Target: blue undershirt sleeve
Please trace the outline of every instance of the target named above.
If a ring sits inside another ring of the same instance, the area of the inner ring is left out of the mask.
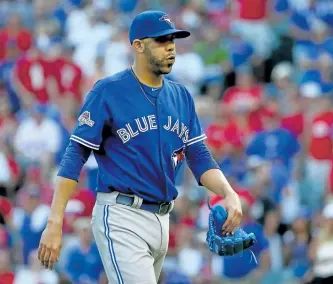
[[[89,148],[83,145],[72,140],[70,140],[70,142],[67,148],[60,164],[60,168],[58,174],[58,176],[78,181],[82,168],[88,159],[92,150]]]
[[[203,141],[199,141],[199,142],[193,144],[187,147],[185,154],[186,159],[187,163],[199,185],[201,186],[200,179],[202,175],[202,174],[211,169],[220,169],[220,168],[212,156],[209,150],[206,145]]]

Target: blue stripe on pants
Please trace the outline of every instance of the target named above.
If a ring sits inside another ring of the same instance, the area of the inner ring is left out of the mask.
[[[105,235],[107,239],[108,243],[108,247],[112,262],[114,266],[116,274],[117,274],[118,283],[123,284],[124,284],[119,268],[117,263],[112,240],[109,235],[110,233],[109,227],[107,223],[107,221],[109,217],[109,207],[110,206],[106,205],[104,207],[104,223]]]

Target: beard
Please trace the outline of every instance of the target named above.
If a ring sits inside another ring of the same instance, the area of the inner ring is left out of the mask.
[[[146,48],[144,53],[145,53],[147,60],[149,63],[151,67],[153,72],[157,75],[169,74],[171,71],[173,64],[170,63],[168,64],[164,62],[164,59],[159,59],[152,53],[150,49]]]

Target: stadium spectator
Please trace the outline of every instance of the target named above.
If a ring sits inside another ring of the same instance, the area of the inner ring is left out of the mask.
[[[16,187],[19,183],[20,175],[20,168],[11,153],[9,145],[4,141],[2,140],[5,138],[0,137],[0,164],[1,169],[0,174],[0,195],[7,196],[11,196],[14,192]]]
[[[0,224],[6,224],[6,225],[12,221],[11,219],[12,217],[13,210],[13,206],[9,199],[7,197],[1,196],[0,197]]]
[[[254,199],[253,203],[251,206],[251,217],[257,222],[264,225],[265,216],[270,210],[276,209],[276,205],[272,199],[273,193],[270,188],[271,184],[272,168],[270,163],[261,158],[257,156],[250,156],[247,163],[248,170],[243,185],[250,190],[249,191]]]
[[[17,124],[16,117],[12,114],[8,96],[6,95],[8,94],[3,85],[0,82],[0,138],[3,142],[4,143],[9,144],[9,145],[13,143],[13,137],[14,137],[17,126]]]
[[[85,97],[91,89],[96,82],[101,79],[107,76],[107,74],[105,71],[105,61],[104,56],[98,55],[95,60],[95,70],[94,74],[90,75],[91,76],[86,76],[84,87],[84,92],[83,96],[85,99]]]
[[[12,284],[14,280],[15,276],[14,272],[11,266],[11,263],[10,254],[9,250],[4,249],[0,249],[0,280],[2,284]]]
[[[100,45],[101,52],[99,51],[105,59],[104,66],[104,72],[108,75],[112,75],[125,69],[130,66],[131,56],[131,50],[128,44],[128,38],[127,31],[125,31],[123,27],[118,27],[106,42]]]
[[[262,113],[263,131],[257,133],[252,139],[247,146],[246,152],[249,156],[254,155],[261,157],[261,158],[279,163],[283,166],[287,167],[287,169],[291,169],[293,160],[295,156],[300,150],[300,145],[296,138],[288,131],[280,127],[280,116],[278,112],[274,110],[266,109]]]
[[[261,61],[268,59],[271,55],[276,43],[276,38],[270,27],[269,22],[272,11],[271,1],[263,0],[256,0],[255,2],[250,0],[239,0],[231,2],[233,19],[232,25],[238,29],[241,34],[242,38],[253,46],[255,55],[261,59]]]
[[[237,27],[232,27],[230,33],[231,33],[231,37],[229,38],[227,43],[229,56],[231,61],[231,65],[233,69],[236,69],[242,66],[255,61],[255,58],[253,46],[242,38],[241,36],[241,32],[239,31]]]
[[[197,53],[192,50],[192,44],[194,43],[189,40],[181,43],[177,45],[177,59],[172,69],[171,76],[178,79],[176,80],[183,84],[193,96],[198,96],[200,93],[200,88],[202,83],[204,79],[205,68],[203,60]],[[188,72],[189,69],[192,72]]]
[[[59,149],[61,141],[60,130],[58,124],[47,117],[47,107],[44,105],[38,104],[33,107],[31,116],[20,123],[17,130],[14,141],[14,145],[16,152],[16,158],[24,170],[30,165],[40,166],[43,171],[43,176],[48,174],[54,163],[55,154]]]
[[[38,252],[37,250],[33,250],[29,253],[28,266],[24,267],[22,267],[16,272],[13,284],[19,284],[23,283],[28,284],[44,283],[51,284],[57,284],[58,282],[59,277],[55,271],[51,271],[43,268],[38,260],[37,256]]]
[[[291,225],[291,229],[286,232],[283,236],[286,258],[286,265],[291,271],[294,279],[299,280],[303,279],[307,272],[310,266],[310,261],[308,255],[308,250],[312,239],[311,222],[311,212],[305,208],[301,208],[296,218]]]
[[[241,184],[244,182],[246,175],[247,171],[247,167],[246,165],[247,161],[247,157],[244,151],[244,144],[238,138],[234,138],[227,142],[229,149],[227,153],[222,157],[224,158],[219,160],[219,165],[224,174],[230,178],[230,179],[234,179]]]
[[[260,110],[264,94],[263,93],[263,87],[256,83],[253,74],[253,70],[248,66],[242,66],[236,70],[236,85],[227,89],[222,99],[222,103],[224,103],[228,109],[227,111],[229,112],[233,122],[240,128],[245,132],[248,132],[249,137],[253,132],[258,131],[262,129],[260,114]],[[247,142],[247,138],[245,141]]]
[[[311,283],[316,284],[320,284],[331,283],[333,279],[333,258],[332,254],[333,244],[333,203],[328,203],[324,208],[322,212],[323,217],[323,221],[322,226],[320,230],[313,240],[311,244],[311,248],[309,252],[310,257],[314,264],[312,272],[312,276],[313,280]]]
[[[219,161],[223,158],[224,155],[229,153],[229,142],[234,134],[232,127],[230,127],[229,118],[228,113],[227,115],[226,109],[223,104],[218,104],[215,108],[215,120],[209,124],[205,130],[207,137],[207,143],[215,159]]]
[[[308,143],[307,145],[306,174],[306,184],[308,188],[307,203],[314,210],[319,210],[322,206],[327,191],[328,183],[328,178],[332,159],[333,139],[332,141],[333,118],[333,113],[329,96],[318,92],[318,96],[313,100],[312,107],[314,111],[313,117],[310,121],[310,126],[307,138]]]
[[[0,32],[0,61],[4,60],[8,57],[8,53],[15,51],[15,57],[21,55],[25,52],[29,50],[31,46],[33,41],[31,32],[24,27],[19,14],[11,14],[8,18],[6,25]]]
[[[289,115],[294,112],[293,107],[291,103],[297,95],[297,88],[294,83],[295,77],[295,70],[293,66],[290,62],[279,62],[273,69],[271,75],[271,83],[266,84],[265,89],[265,100],[267,104],[277,109],[279,113],[283,116]]]
[[[83,218],[85,217],[75,220],[74,227],[77,238],[77,242],[74,246],[70,248],[66,258],[64,266],[65,268],[65,273],[72,282],[76,283],[80,283],[84,284],[86,283],[97,284],[101,276],[103,269],[102,263],[99,254],[97,247],[93,239],[90,222],[90,218]]]
[[[38,248],[39,240],[44,229],[46,225],[47,220],[50,209],[48,205],[41,204],[40,197],[40,189],[35,186],[31,186],[31,187],[20,189],[26,192],[28,198],[22,207],[17,207],[14,209],[13,216],[14,224],[17,229],[20,233],[22,244],[22,252],[23,258],[22,263],[26,266],[29,262],[29,256],[34,250]]]
[[[77,219],[85,218],[89,218],[92,214],[93,209],[95,202],[95,195],[91,189],[85,187],[84,183],[86,175],[83,173],[81,173],[79,181],[76,192],[74,194],[68,202],[65,215],[63,231],[68,234],[73,233],[73,226]]]
[[[74,62],[82,69],[84,76],[90,76],[94,74],[95,70],[95,62],[99,45],[107,40],[114,33],[112,26],[99,20],[97,12],[91,7],[77,9],[70,14],[67,20],[66,26],[68,42],[76,46],[76,48],[73,57]]]
[[[8,100],[10,112],[14,113],[19,111],[21,106],[19,98],[17,92],[14,87],[13,82],[13,70],[17,57],[15,42],[11,41],[10,41],[6,44],[10,47],[8,49],[6,58],[1,61],[0,62],[0,81],[2,92],[2,94],[6,96]],[[5,95],[5,91],[3,88],[7,89],[6,90],[6,94]]]
[[[271,210],[266,213],[264,224],[264,232],[267,238],[269,245],[269,251],[271,263],[270,271],[275,272],[280,272],[283,270],[284,262],[284,256],[283,243],[282,238],[278,231],[279,226],[280,222],[279,223],[280,218],[278,210]]]
[[[65,45],[59,47],[60,51],[54,63],[55,72],[55,76],[59,91],[59,101],[57,105],[61,108],[66,106],[68,104],[72,104],[76,105],[82,103],[83,95],[82,97],[83,87],[83,76],[81,68],[73,62],[73,55],[75,51],[75,47],[68,44],[63,44]]]
[[[13,72],[13,82],[15,90],[18,92],[20,101],[22,105],[22,107],[29,110],[34,104],[39,103],[43,104],[52,103],[58,92],[56,89],[55,81],[53,72],[54,70],[51,64],[53,62],[48,57],[48,53],[50,46],[42,46],[40,42],[38,45],[34,45],[31,49],[16,61]]]

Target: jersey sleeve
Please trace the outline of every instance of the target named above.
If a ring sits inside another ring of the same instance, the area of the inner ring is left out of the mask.
[[[208,138],[207,137],[203,130],[198,117],[192,97],[190,99],[191,104],[190,109],[190,114],[189,133],[188,138],[186,142],[185,141],[186,146],[189,146],[201,141],[202,141]]]
[[[107,115],[105,102],[103,98],[102,91],[100,88],[94,88],[88,94],[84,103],[80,111],[79,117],[70,139],[85,146],[94,150],[99,150],[102,139],[102,132],[106,121],[108,116]]]

